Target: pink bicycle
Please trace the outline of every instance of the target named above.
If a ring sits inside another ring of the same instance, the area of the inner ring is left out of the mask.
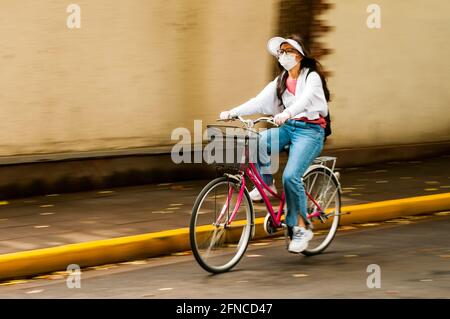
[[[190,243],[195,258],[202,268],[212,273],[220,273],[228,271],[238,263],[244,255],[251,239],[255,233],[255,223],[262,223],[262,217],[256,220],[254,209],[247,187],[248,179],[253,183],[260,193],[268,212],[263,220],[263,228],[268,235],[277,235],[282,229],[287,237],[287,228],[284,223],[285,205],[285,193],[276,194],[264,183],[249,155],[249,147],[251,138],[259,134],[253,129],[257,123],[266,122],[276,126],[271,117],[262,117],[255,120],[248,120],[238,117],[243,127],[236,127],[221,125],[208,125],[206,129],[221,130],[240,128],[244,133],[239,138],[234,135],[230,139],[242,143],[242,151],[237,157],[239,161],[228,161],[225,165],[230,166],[234,171],[213,180],[204,187],[196,199],[192,211],[190,223]],[[302,177],[308,201],[308,218],[314,230],[314,239],[310,241],[308,248],[303,254],[309,256],[321,253],[329,246],[337,231],[341,213],[341,186],[334,170],[336,161],[336,157],[321,156],[316,158]],[[277,212],[269,199],[263,189],[271,193],[278,204]],[[331,168],[325,164],[332,162]],[[225,138],[230,137],[224,134]]]

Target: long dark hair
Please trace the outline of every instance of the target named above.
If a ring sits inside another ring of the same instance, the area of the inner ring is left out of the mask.
[[[316,59],[311,56],[302,39],[298,34],[291,34],[284,38],[288,39],[292,39],[298,42],[301,46],[305,54],[301,62],[301,69],[305,68],[309,68],[311,72],[315,71],[320,76],[325,97],[326,101],[330,101],[330,94],[324,74],[322,68],[320,64]],[[289,74],[278,62],[278,65],[281,71],[277,81],[277,96],[279,100],[279,105],[282,106],[283,104],[282,99],[282,95],[286,89],[286,80]]]

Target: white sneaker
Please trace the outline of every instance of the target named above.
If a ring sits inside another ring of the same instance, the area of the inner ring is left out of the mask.
[[[257,188],[255,186],[254,188],[249,194],[251,198],[252,201],[262,201],[262,197]],[[275,185],[274,181],[273,184],[268,187],[275,193],[278,194]],[[265,192],[269,199],[274,197],[269,191],[264,188],[264,192]]]
[[[311,230],[303,228],[304,227],[294,226],[293,229],[292,239],[289,244],[288,251],[292,253],[300,253],[306,249],[307,249],[309,241],[314,237],[313,233]]]

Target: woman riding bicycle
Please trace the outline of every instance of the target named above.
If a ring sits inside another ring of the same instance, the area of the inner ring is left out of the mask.
[[[275,123],[282,126],[264,131],[260,137],[259,148],[264,150],[261,154],[275,154],[289,146],[289,157],[282,178],[286,198],[287,212],[286,221],[291,239],[288,250],[293,253],[299,253],[305,250],[313,236],[307,217],[307,200],[302,178],[305,172],[315,158],[320,155],[324,144],[326,122],[325,118],[328,114],[329,92],[325,78],[320,68],[320,64],[307,52],[300,37],[294,34],[285,38],[275,37],[268,41],[267,48],[278,60],[281,73],[255,97],[229,111],[225,111],[220,114],[220,119],[229,119],[241,115],[249,115],[258,113],[275,115],[274,119]],[[264,182],[276,192],[268,158],[260,158],[256,164]],[[255,187],[250,194],[253,201],[262,200],[259,192]],[[266,191],[267,196],[271,197],[270,193]]]

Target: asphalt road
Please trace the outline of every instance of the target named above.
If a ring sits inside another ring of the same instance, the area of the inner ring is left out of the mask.
[[[99,190],[76,193],[50,194],[20,199],[5,200],[0,196],[0,254],[10,253],[118,237],[127,236],[187,227],[189,221],[193,203],[201,190],[210,180],[195,180],[182,182],[155,184]],[[431,195],[450,192],[450,168],[448,164],[450,155],[411,161],[381,163],[360,167],[335,168],[341,173],[342,193],[342,206],[353,205],[418,196]],[[255,209],[257,216],[265,216],[267,211],[263,204],[256,204]],[[281,191],[281,171],[275,175],[277,189]]]
[[[332,244],[325,253],[314,257],[306,257],[286,252],[284,239],[266,240],[252,243],[245,256],[233,271],[219,275],[211,275],[200,268],[190,254],[171,256],[84,270],[81,275],[81,288],[67,288],[66,279],[57,274],[41,279],[32,280],[23,283],[0,286],[0,298],[301,298],[450,298],[450,216],[446,213],[441,216],[432,215],[403,222],[393,222],[370,226],[347,231],[340,231]],[[374,274],[368,271],[368,265],[379,265],[381,288],[368,288],[367,283],[368,277]]]

